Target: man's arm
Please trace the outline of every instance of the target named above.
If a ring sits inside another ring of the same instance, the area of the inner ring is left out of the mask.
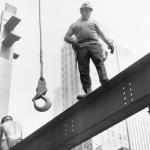
[[[110,49],[112,54],[113,52],[114,54],[114,51],[113,40],[110,39],[105,36],[107,35],[105,35],[103,30],[101,26],[100,25],[99,26],[97,22],[96,24],[97,34],[101,37],[104,42],[108,45],[108,49]]]
[[[74,35],[74,24],[72,24],[69,28],[64,38],[64,42],[65,41],[70,44],[75,43],[76,42],[75,38],[71,37]]]
[[[1,144],[3,134],[2,127],[0,125],[0,142]]]
[[[76,52],[79,46],[79,44],[74,37],[72,37],[74,34],[74,24],[72,24],[69,28],[64,38],[64,39],[67,43],[72,44],[72,47],[76,55]]]

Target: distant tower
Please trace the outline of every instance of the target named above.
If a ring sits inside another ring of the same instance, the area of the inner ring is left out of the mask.
[[[16,13],[17,9],[11,5],[7,3],[6,2],[5,7],[1,14],[0,23],[0,118],[1,118],[5,115],[7,115],[8,111],[9,100],[10,88],[11,79],[12,65],[13,59],[16,59],[18,56],[18,54],[14,53],[13,49],[13,45],[16,41],[20,39],[21,38],[13,33],[12,32],[16,26],[20,21],[21,20],[16,17]]]
[[[61,52],[61,76],[62,94],[63,110],[67,109],[68,108],[77,102],[76,95],[82,92],[83,92],[81,86],[80,80],[79,77],[79,73],[77,69],[77,65],[75,59],[76,59],[74,53],[74,52],[71,45],[66,43],[65,42]]]
[[[54,117],[58,115],[63,111],[62,106],[62,96],[61,92],[62,94],[61,87],[60,85],[59,87],[58,87],[54,90],[54,94],[53,107],[53,115]]]

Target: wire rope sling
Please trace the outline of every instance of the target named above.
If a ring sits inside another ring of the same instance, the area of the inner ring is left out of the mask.
[[[42,112],[46,111],[51,107],[52,103],[49,99],[49,98],[45,96],[45,95],[47,91],[46,81],[45,80],[43,76],[43,57],[42,42],[42,35],[41,20],[41,1],[39,0],[39,25],[40,41],[40,77],[38,81],[38,84],[36,90],[36,94],[32,100],[34,104],[34,107],[37,111]],[[43,102],[45,102],[43,106],[38,106],[36,102],[37,100],[41,99],[45,101]]]

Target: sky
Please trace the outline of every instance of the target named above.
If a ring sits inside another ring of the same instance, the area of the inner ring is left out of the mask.
[[[39,57],[40,46],[39,43],[38,10],[38,0],[1,0],[0,4],[7,2],[13,6],[17,7],[17,15],[21,20],[15,30],[16,33],[21,36],[21,39],[15,43],[14,48],[15,52],[20,54],[19,58],[13,62],[12,76],[10,98],[10,105],[9,114],[13,116],[17,120],[22,123],[23,127],[23,136],[25,137],[30,134],[37,129],[53,118],[52,112],[52,108],[46,112],[41,113],[36,111],[33,106],[32,99],[35,95],[35,91],[40,74]],[[90,0],[91,3],[94,9],[92,13],[92,17],[96,19],[103,27],[105,31],[114,41],[114,42],[118,42],[125,47],[142,53],[143,55],[149,52],[150,30],[150,18],[149,20],[150,9],[149,8],[150,4],[149,0]],[[64,43],[63,39],[66,32],[68,28],[76,19],[80,17],[79,9],[81,5],[85,0],[41,0],[42,31],[43,41],[43,50],[44,72],[44,76],[46,80],[48,91],[46,95],[53,101],[53,93],[56,88],[60,85],[61,77],[60,75],[61,71],[61,48]]]

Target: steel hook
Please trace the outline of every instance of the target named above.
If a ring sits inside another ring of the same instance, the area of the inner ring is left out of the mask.
[[[46,82],[44,78],[42,77],[40,77],[38,81],[38,85],[36,89],[36,94],[34,98],[32,100],[34,104],[34,107],[37,111],[42,112],[46,111],[51,107],[52,103],[49,99],[50,98],[43,96],[45,95],[47,91]],[[42,106],[38,106],[35,101],[37,100],[40,99],[44,100],[45,104]]]
[[[42,106],[38,106],[35,101],[39,99],[35,99],[33,98],[32,100],[34,104],[34,107],[37,111],[42,112],[46,111],[51,107],[52,103],[49,99],[49,98],[42,95],[42,96],[39,97],[40,100],[40,98],[44,100],[45,104]]]

